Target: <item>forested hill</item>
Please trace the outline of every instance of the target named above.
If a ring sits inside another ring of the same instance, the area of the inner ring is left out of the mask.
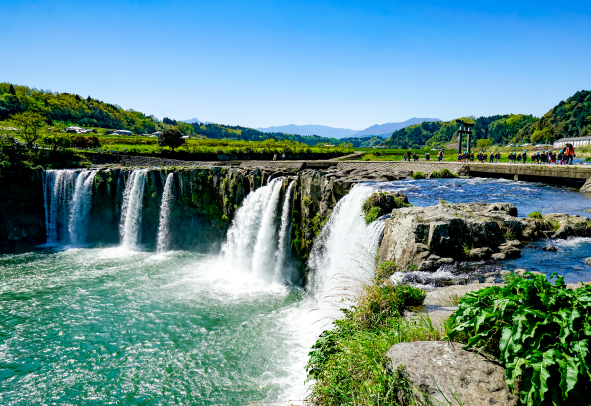
[[[218,139],[224,138],[228,139],[260,141],[269,139],[298,141],[310,145],[316,145],[320,143],[331,144],[346,142],[352,143],[353,147],[366,146],[371,146],[381,143],[382,139],[374,137],[336,139],[317,136],[305,136],[282,133],[265,133],[248,127],[195,123],[191,124],[166,118],[161,121],[152,115],[148,115],[134,110],[126,110],[117,105],[104,102],[90,97],[85,98],[75,94],[54,92],[5,83],[0,83],[0,121],[8,119],[15,114],[30,111],[41,114],[51,126],[57,124],[110,129],[121,129],[131,131],[135,134],[145,134],[171,127],[178,127],[183,134]]]
[[[93,127],[130,130],[135,133],[152,133],[158,129],[158,121],[155,117],[131,110],[125,110],[119,106],[97,100],[90,97],[84,98],[74,94],[54,92],[5,83],[0,83],[0,120],[4,120],[14,114],[27,111],[37,112],[44,116],[50,124],[57,122],[88,127]]]
[[[473,129],[474,135],[472,139],[475,145],[478,139],[491,139],[494,144],[525,143],[540,144],[538,143],[550,144],[557,139],[565,137],[591,136],[591,91],[580,91],[565,101],[562,101],[540,119],[529,115],[516,114],[485,117],[478,117],[462,118],[466,120],[471,120],[475,122]],[[418,148],[424,146],[438,147],[456,141],[458,136],[457,132],[458,126],[456,119],[449,122],[424,122],[393,132],[391,137],[386,140],[386,146],[396,148]]]

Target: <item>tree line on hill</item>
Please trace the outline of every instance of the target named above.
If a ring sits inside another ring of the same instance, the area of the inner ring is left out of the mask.
[[[354,148],[384,145],[390,148],[403,148],[440,147],[457,141],[459,126],[456,119],[448,122],[425,122],[397,130],[385,141],[378,137],[350,137],[341,139],[320,137],[316,135],[301,135],[281,133],[267,133],[251,128],[218,124],[186,123],[165,117],[162,121],[153,116],[129,109],[125,110],[119,106],[88,97],[84,98],[74,94],[54,92],[0,82],[0,121],[8,122],[24,114],[31,121],[43,121],[47,126],[60,129],[67,125],[127,130],[137,134],[145,134],[177,127],[182,135],[206,138],[252,141],[263,141],[268,139],[296,141],[310,146],[347,143]],[[474,123],[472,139],[475,145],[482,139],[489,139],[493,144],[551,143],[557,139],[565,137],[591,136],[591,91],[580,91],[565,101],[561,102],[541,118],[520,114],[499,115],[487,117],[469,117]],[[56,136],[54,141],[58,144],[66,141]]]
[[[353,137],[340,140],[333,138],[326,138],[314,135],[309,136],[281,133],[265,133],[255,129],[245,127],[214,124],[187,123],[166,117],[161,121],[154,116],[131,110],[125,110],[119,106],[88,97],[84,98],[76,94],[62,93],[43,90],[7,83],[0,83],[0,121],[9,119],[20,113],[35,113],[38,117],[42,117],[48,126],[53,126],[57,124],[73,125],[111,129],[119,129],[131,131],[135,134],[144,134],[175,127],[184,135],[199,136],[216,139],[225,139],[252,141],[263,141],[268,139],[297,141],[308,145],[350,143],[355,147],[376,145],[384,141],[377,137]]]
[[[442,147],[447,144],[457,142],[459,125],[457,120],[468,120],[474,123],[471,140],[476,146],[479,140],[488,139],[491,143],[500,145],[529,143],[536,144],[550,144],[561,138],[591,136],[591,91],[580,91],[565,101],[562,101],[540,119],[529,115],[518,114],[500,115],[485,117],[472,117],[457,119],[447,122],[425,122],[407,127],[396,131],[384,143],[390,148],[419,148],[426,146],[435,148]]]

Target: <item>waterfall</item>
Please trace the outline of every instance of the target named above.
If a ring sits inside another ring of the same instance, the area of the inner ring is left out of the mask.
[[[362,213],[361,207],[363,202],[375,189],[370,185],[356,184],[349,193],[338,202],[329,220],[314,243],[308,263],[310,270],[310,286],[314,295],[318,300],[332,302],[355,293],[355,289],[370,280],[374,273],[376,255],[379,241],[383,233],[384,227],[383,220],[366,225]]]
[[[164,188],[160,212],[159,223],[157,238],[157,251],[162,252],[167,250],[169,242],[169,229],[170,207],[170,203],[172,199],[172,185],[174,181],[174,172],[170,172],[167,177]]]
[[[293,282],[291,255],[290,247],[291,225],[291,199],[293,186],[296,181],[291,181],[286,191],[282,211],[281,223],[279,237],[278,248],[275,257],[275,268],[274,273],[275,281],[284,283]]]
[[[47,244],[65,244],[71,242],[75,244],[79,244],[85,241],[91,201],[93,179],[98,171],[55,170],[45,170],[43,174],[43,186]]]
[[[253,268],[253,254],[259,236],[266,238],[268,234],[260,232],[265,214],[267,214],[267,207],[276,186],[280,187],[283,178],[275,178],[268,184],[250,193],[243,202],[243,204],[236,214],[227,235],[227,241],[222,248],[222,255],[231,262],[233,266],[239,267],[248,272],[252,272]],[[270,219],[272,212],[267,217],[267,227],[275,226]],[[259,247],[259,257],[263,247]]]
[[[254,274],[269,281],[274,277],[274,264],[277,248],[277,212],[282,183],[282,177],[280,181],[273,182],[272,191],[264,213],[254,249],[253,260],[252,259]]]
[[[130,175],[125,186],[120,224],[120,230],[121,246],[131,249],[136,248],[140,240],[141,228],[141,216],[143,201],[143,195],[145,184],[147,169],[136,169]]]
[[[93,181],[97,171],[83,171],[77,177],[69,219],[69,228],[70,241],[74,244],[82,244],[86,242],[87,224],[88,226],[89,216],[91,205],[92,189]]]

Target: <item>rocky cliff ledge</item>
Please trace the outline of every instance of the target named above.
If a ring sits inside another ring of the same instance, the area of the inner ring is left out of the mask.
[[[567,214],[550,214],[533,218],[518,218],[517,207],[508,203],[473,203],[451,204],[442,202],[435,206],[425,207],[411,207],[395,209],[386,223],[384,235],[379,254],[379,262],[394,261],[399,268],[414,268],[427,271],[436,269],[440,265],[452,263],[458,261],[490,259],[497,260],[520,257],[520,243],[545,238],[566,238],[570,236],[591,236],[591,219]]]

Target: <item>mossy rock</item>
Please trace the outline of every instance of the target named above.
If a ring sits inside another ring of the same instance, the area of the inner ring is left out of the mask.
[[[365,218],[366,224],[369,224],[384,214],[389,213],[393,210],[399,208],[412,206],[408,201],[408,199],[406,195],[402,193],[393,193],[377,192],[368,197],[363,203],[362,208]]]

